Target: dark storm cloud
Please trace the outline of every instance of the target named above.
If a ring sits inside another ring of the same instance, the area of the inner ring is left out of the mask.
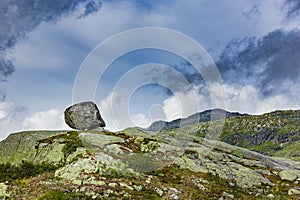
[[[55,22],[61,18],[70,14],[76,10],[80,6],[84,7],[83,13],[78,17],[83,17],[99,10],[101,6],[101,2],[97,0],[32,0],[1,0],[0,7],[0,78],[1,82],[6,81],[8,76],[13,73],[15,69],[13,65],[12,61],[6,59],[6,52],[14,47],[18,40],[23,37],[29,32],[36,28],[40,23],[45,22]],[[5,94],[0,89],[0,100],[3,100],[5,98]]]
[[[286,80],[294,81],[299,79],[300,57],[300,31],[299,29],[287,32],[280,30],[275,30],[264,37],[260,39],[254,38],[245,38],[241,40],[233,40],[226,46],[219,59],[217,65],[221,70],[225,76],[225,81],[236,82],[243,84],[247,83],[260,87],[263,92],[274,92],[268,88],[273,88]]]
[[[229,42],[225,47],[216,62],[216,64],[222,76],[224,83],[230,84],[251,85],[258,89],[263,95],[270,95],[279,92],[284,92],[278,90],[279,87],[283,82],[288,81],[295,82],[300,79],[300,30],[296,29],[291,31],[276,30],[261,38],[251,37],[246,37],[242,39],[235,39]],[[203,87],[205,84],[200,74],[187,62],[183,62],[173,67],[181,73],[190,82],[191,86],[196,86],[200,87],[200,93],[206,92]],[[154,78],[163,78],[168,80],[177,84],[175,80],[166,72],[160,72],[158,77],[153,73]],[[178,83],[178,91],[188,90],[190,88],[182,88]]]
[[[288,9],[287,13],[287,17],[291,17],[299,15],[300,11],[300,1],[298,0],[286,0],[285,3],[287,5]]]
[[[152,78],[153,83],[161,82],[165,82],[172,86],[172,92],[171,91],[167,88],[157,87],[160,85],[154,84],[150,85],[151,88],[157,89],[164,94],[168,96],[172,96],[174,91],[175,92],[186,92],[193,88],[193,86],[198,86],[204,84],[204,81],[201,76],[195,68],[189,63],[185,61],[181,61],[179,64],[175,65],[170,65],[170,68],[172,68],[178,71],[186,80],[184,83],[178,80],[175,75],[174,71],[169,69],[155,67],[144,74]]]

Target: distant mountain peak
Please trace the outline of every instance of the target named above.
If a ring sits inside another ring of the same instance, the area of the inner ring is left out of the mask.
[[[199,123],[203,122],[214,121],[217,119],[229,118],[233,117],[249,115],[247,114],[243,114],[236,112],[229,112],[225,110],[217,108],[215,109],[211,109],[196,113],[187,117],[183,118],[176,119],[172,121],[169,122],[160,120],[154,122],[145,130],[157,132],[162,130],[173,129],[182,127]]]

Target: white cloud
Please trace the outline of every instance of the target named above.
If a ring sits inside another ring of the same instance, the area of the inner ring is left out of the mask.
[[[110,94],[99,103],[99,107],[101,114],[101,115],[106,123],[107,127],[106,128],[112,131],[115,131],[122,130],[128,127],[140,126],[143,127],[148,126],[151,122],[144,114],[140,113],[130,114],[130,112],[126,103],[123,98],[119,96],[120,95],[115,92],[111,92]]]
[[[139,114],[133,114],[131,117],[131,118],[135,125],[136,126],[140,127],[145,128],[149,126],[150,126],[151,122],[150,119],[146,117],[147,116],[141,113],[137,113]]]
[[[26,130],[46,129],[50,129],[54,130],[59,129],[69,129],[65,123],[64,121],[63,112],[57,109],[52,109],[45,111],[37,112],[25,118],[22,124],[22,127]]]
[[[42,130],[46,130],[71,129],[65,124],[63,116],[63,112],[55,108],[44,111],[32,113],[32,114],[29,113],[27,108],[23,107],[17,106],[12,102],[0,102],[0,126],[1,130],[0,135],[0,141],[6,137],[10,134],[15,132],[32,130],[36,130],[38,129]]]
[[[7,112],[6,112],[2,110],[0,110],[0,120],[3,119],[8,115]]]
[[[203,110],[208,108],[210,104],[210,99],[202,95],[198,95],[198,88],[195,88],[185,93],[183,92],[178,92],[173,95],[175,96],[172,96],[164,100],[163,105],[163,109],[165,113],[166,116],[166,120],[169,121],[182,117],[186,117],[195,113],[199,111],[199,110]]]
[[[229,111],[237,111],[242,113],[257,114],[261,114],[281,109],[285,110],[290,109],[299,109],[300,105],[299,97],[297,97],[297,93],[300,92],[299,89],[295,89],[297,83],[289,86],[290,91],[286,93],[275,94],[268,96],[263,96],[258,89],[250,85],[233,85],[225,84],[223,85],[225,93],[225,107],[219,107]],[[211,101],[210,96],[198,93],[199,89],[194,87],[194,89],[185,93],[180,92],[164,100],[163,104],[163,108],[166,114],[167,122],[178,118],[185,117],[197,112],[213,108],[215,108],[211,106]],[[193,94],[197,94],[197,100],[193,99]]]
[[[14,105],[12,102],[0,102],[0,122],[7,117],[9,112],[11,112],[12,109]]]
[[[120,130],[126,128],[127,125],[132,125],[129,121],[129,119],[126,115],[126,113],[124,114],[123,108],[127,108],[122,100],[122,98],[119,98],[117,94],[115,92],[111,92],[107,97],[102,100],[99,104],[100,113],[106,123],[107,127],[106,128],[112,131]]]
[[[171,2],[160,1],[150,9],[143,10],[130,1],[105,1],[100,11],[84,18],[77,19],[73,16],[66,17],[55,24],[43,23],[28,35],[10,52],[10,57],[14,59],[17,69],[14,77],[16,85],[9,88],[8,94],[14,92],[13,98],[19,102],[31,102],[30,110],[44,110],[28,115],[25,108],[16,106],[11,103],[0,103],[0,118],[1,136],[17,130],[38,129],[54,129],[65,128],[63,114],[60,110],[48,108],[61,108],[66,101],[67,92],[71,93],[75,73],[85,55],[96,45],[113,34],[130,28],[146,26],[159,26],[176,29],[194,38],[206,48],[218,44],[216,48],[222,49],[225,44],[234,37],[255,36],[261,36],[277,28],[290,28],[299,27],[298,21],[294,20],[285,21],[281,8],[283,0],[271,1],[255,1],[258,5],[259,15],[252,15],[248,18],[242,17],[242,13],[250,11],[255,3],[251,1],[233,1],[229,0],[216,3],[212,1],[199,1],[195,0],[187,1],[176,0]],[[258,89],[250,85],[224,85],[226,91],[227,105],[227,110],[256,114],[278,109],[299,108],[299,84],[291,84],[283,87],[295,88],[285,92],[276,94],[266,97],[262,96]],[[198,87],[186,93],[179,92],[163,101],[162,107],[166,115],[165,120],[172,120],[179,117],[184,117],[199,111],[211,108],[209,95],[198,94]],[[145,125],[150,121],[145,113],[128,114],[127,103],[115,95],[112,109],[111,102],[115,94],[111,93],[107,98],[103,99],[100,103],[101,114],[111,130],[119,130],[128,126]],[[63,85],[54,84],[58,78],[64,79]],[[35,77],[39,77],[43,84],[37,84]],[[53,70],[53,74],[44,72],[49,69]],[[44,97],[37,101],[38,96]],[[61,74],[62,69],[68,69]],[[194,96],[196,92],[197,101]],[[137,102],[138,105],[144,102]]]
[[[0,117],[0,130],[1,128],[0,136],[0,140],[4,139],[8,134],[18,131],[22,130],[22,122],[27,113],[27,109],[23,107],[16,106],[13,102],[9,102],[7,101],[5,102],[0,102],[0,112],[5,113],[1,119]]]
[[[55,69],[69,67],[75,64],[71,58],[77,58],[79,54],[82,60],[86,54],[99,43],[112,35],[131,28],[149,26],[157,26],[171,28],[181,31],[191,36],[209,48],[221,41],[223,45],[234,37],[243,37],[249,35],[253,36],[264,35],[273,30],[279,27],[284,27],[282,22],[287,23],[287,21],[283,21],[284,16],[281,12],[281,2],[268,2],[258,3],[258,9],[261,14],[258,21],[255,19],[242,17],[243,13],[251,10],[254,2],[247,2],[223,1],[216,4],[214,2],[190,1],[182,1],[178,0],[171,3],[159,3],[150,10],[144,10],[131,1],[104,2],[100,11],[84,18],[79,19],[72,15],[65,18],[54,24],[43,23],[33,31],[27,35],[26,40],[20,41],[10,54],[10,58],[14,58],[16,65],[28,68],[39,69],[42,67],[45,69]],[[82,62],[78,60],[78,66]]]

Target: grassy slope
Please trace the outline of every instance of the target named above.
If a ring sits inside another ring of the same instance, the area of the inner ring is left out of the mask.
[[[226,180],[208,173],[198,173],[188,170],[179,168],[175,164],[161,169],[140,175],[124,176],[121,174],[111,172],[104,176],[98,178],[105,181],[106,185],[99,186],[91,185],[80,185],[64,184],[60,179],[54,176],[54,172],[46,168],[45,172],[38,176],[34,176],[44,171],[37,167],[39,173],[34,173],[24,177],[21,169],[28,169],[23,167],[17,168],[21,175],[12,180],[8,180],[9,191],[12,191],[12,197],[16,199],[93,199],[85,194],[90,191],[105,194],[109,191],[115,191],[114,193],[99,199],[170,199],[172,194],[172,188],[180,188],[180,195],[181,199],[218,199],[221,197],[225,198],[227,194],[234,195],[234,199],[258,199],[254,196],[258,191],[253,192],[253,194],[249,196],[249,189],[242,189],[235,186],[233,180]],[[277,176],[269,178],[277,185],[271,187],[262,185],[260,190],[267,190],[280,199],[296,199],[297,195],[291,196],[287,196],[287,192],[290,187],[296,187],[298,183],[292,183],[285,181],[281,181]],[[132,185],[143,186],[141,190],[133,190],[125,187],[109,185],[112,183],[119,183],[122,182]],[[57,136],[51,137],[42,140],[45,142],[51,142],[54,138],[63,137],[61,134]],[[76,139],[77,134],[66,134],[66,138]],[[158,187],[164,194],[161,198],[156,191]],[[127,146],[131,149],[139,152],[139,149],[134,146]],[[3,177],[7,177],[8,170],[2,172]],[[121,137],[129,139],[125,134],[117,134]],[[268,199],[266,196],[268,192],[259,199]],[[110,135],[115,133],[104,132],[104,134]],[[124,193],[130,194],[127,198],[124,197]],[[93,174],[96,177],[101,175]],[[147,182],[151,176],[151,181]],[[86,189],[81,191],[82,187]],[[36,177],[30,177],[31,175]],[[4,179],[0,181],[6,181]],[[29,166],[34,166],[30,164]]]
[[[289,158],[299,162],[300,160],[300,111],[295,111],[289,110],[287,111],[277,111],[269,113],[263,115],[251,116],[234,117],[226,119],[223,129],[223,131],[219,138],[221,140],[227,143],[249,149],[270,156]],[[180,128],[176,130],[165,130],[164,132],[170,135],[176,135],[177,132],[196,134],[196,135],[204,138],[208,131],[209,122],[201,123]]]

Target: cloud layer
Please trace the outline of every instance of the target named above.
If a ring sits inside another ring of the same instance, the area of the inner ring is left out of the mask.
[[[33,31],[37,26],[43,22],[54,22],[58,21],[61,17],[66,16],[73,12],[77,10],[82,10],[82,13],[77,16],[79,17],[83,17],[88,15],[99,10],[102,4],[97,0],[54,0],[50,1],[46,0],[28,0],[24,1],[14,0],[2,0],[0,7],[0,79],[1,82],[6,81],[8,76],[14,72],[15,68],[12,61],[6,58],[7,51],[12,49],[20,38],[24,38],[28,32]],[[5,98],[5,93],[3,88],[0,88],[0,101],[3,101]]]
[[[297,16],[299,15],[300,7],[300,1],[296,0],[286,0],[285,3],[288,6],[287,17],[292,17]]]
[[[42,111],[37,112],[30,114],[26,108],[15,105],[14,103],[5,101],[6,102],[0,102],[0,128],[1,126],[0,140],[5,139],[8,133],[24,130],[42,130],[51,129],[55,130],[62,129],[70,129],[64,122],[64,118],[63,111],[53,108],[48,110]]]
[[[220,2],[191,0],[155,1],[150,2],[122,0],[111,1],[85,0],[28,0],[24,1],[10,0],[2,0],[0,7],[0,100],[5,100],[4,85],[10,85],[8,96],[0,108],[0,128],[3,135],[15,131],[27,129],[63,127],[63,108],[69,106],[72,92],[72,86],[78,67],[88,52],[99,43],[113,34],[135,27],[156,26],[171,28],[189,35],[206,48],[213,57],[223,76],[228,110],[256,114],[277,109],[299,109],[299,49],[299,11],[300,5],[298,0],[250,1],[225,0]],[[165,63],[185,76],[190,84],[188,87],[181,85],[172,75],[160,71],[150,74],[153,79],[163,79],[173,85],[173,92],[165,87],[160,97],[148,93],[151,87],[139,96],[143,98],[131,103],[135,107],[145,107],[145,109],[130,111],[131,120],[121,114],[117,123],[113,122],[113,116],[109,109],[109,101],[113,95],[118,96],[113,90],[113,83],[127,71],[120,67],[128,66],[127,70],[138,64],[144,64],[142,58],[138,56],[118,63],[119,65],[111,68],[111,72],[101,84],[101,98],[96,99],[110,129],[135,125],[145,126],[155,119],[173,120],[172,119],[210,108],[210,94],[200,75],[186,61],[172,66],[175,62]],[[12,84],[3,84],[16,69],[17,70],[11,78]],[[197,94],[197,105],[191,101],[193,93]],[[129,106],[121,99],[117,106]],[[158,56],[153,56],[152,62],[157,62]],[[147,104],[153,97],[153,106]],[[119,47],[115,45],[110,50]],[[11,105],[13,101],[18,105]]]

